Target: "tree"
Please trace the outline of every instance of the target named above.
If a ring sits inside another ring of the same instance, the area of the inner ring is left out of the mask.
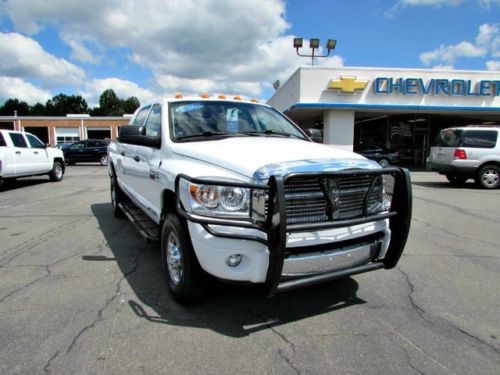
[[[46,112],[46,106],[38,102],[34,106],[30,107],[30,113],[28,113],[32,116],[44,116]]]
[[[127,114],[133,114],[138,107],[139,109],[140,103],[137,97],[132,96],[122,101],[122,108],[124,113]]]
[[[20,101],[16,98],[14,99],[8,99],[0,109],[0,115],[7,116],[14,116],[16,112],[18,116],[25,116],[29,115],[29,110],[30,110],[29,106],[26,102],[22,101]]]
[[[99,101],[99,105],[104,116],[120,116],[124,113],[121,107],[121,102],[115,92],[111,89],[106,89],[101,95]]]
[[[59,116],[64,116],[69,113],[82,114],[87,114],[89,110],[87,102],[79,95],[77,96],[73,95],[69,96],[61,93],[55,96],[51,99],[47,101],[46,106],[46,115]]]

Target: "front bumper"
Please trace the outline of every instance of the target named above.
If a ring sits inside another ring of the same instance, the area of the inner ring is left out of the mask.
[[[236,253],[243,255],[242,267],[237,266],[227,278],[234,280],[245,280],[253,282],[264,282],[269,295],[307,285],[314,284],[380,268],[394,268],[403,251],[407,238],[411,220],[412,198],[409,172],[402,168],[391,167],[377,170],[350,170],[307,174],[308,177],[319,177],[383,175],[390,175],[395,179],[391,207],[388,212],[371,215],[366,215],[352,219],[303,224],[287,224],[284,187],[287,179],[301,175],[296,173],[285,176],[272,176],[266,186],[235,183],[229,183],[234,186],[267,191],[269,203],[265,222],[255,223],[248,220],[223,219],[190,214],[183,207],[178,193],[177,196],[177,209],[180,215],[187,219],[193,244],[201,265],[208,272],[216,276],[227,273],[227,268],[223,271],[214,266],[213,258],[219,258],[218,264],[223,266],[221,259]],[[176,181],[177,192],[181,178],[200,184],[227,185],[223,182],[195,179],[180,174]],[[349,233],[344,239],[331,233]],[[330,233],[323,238],[331,238],[331,241],[317,241],[326,233]],[[307,242],[307,236],[313,236],[317,240]]]

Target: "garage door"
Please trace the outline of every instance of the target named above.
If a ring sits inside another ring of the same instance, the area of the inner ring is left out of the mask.
[[[87,138],[90,139],[102,139],[111,138],[111,131],[110,127],[101,127],[97,128],[87,128]]]
[[[56,131],[56,136],[58,146],[59,144],[72,143],[80,140],[79,128],[56,128],[55,133]]]

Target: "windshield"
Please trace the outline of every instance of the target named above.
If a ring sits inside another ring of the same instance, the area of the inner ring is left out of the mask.
[[[278,136],[295,137],[307,140],[306,136],[294,125],[278,112],[272,108],[248,103],[241,103],[218,101],[184,101],[170,104],[170,118],[172,134],[175,140],[203,138],[213,136],[217,137],[240,136]]]

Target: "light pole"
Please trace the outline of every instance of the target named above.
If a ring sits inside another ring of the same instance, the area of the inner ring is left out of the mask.
[[[320,42],[318,38],[311,38],[310,41],[309,46],[312,50],[312,54],[303,54],[299,53],[299,48],[302,48],[303,44],[303,38],[294,38],[293,45],[296,50],[297,55],[303,57],[312,57],[312,65],[314,65],[314,57],[328,57],[333,49],[335,49],[337,41],[333,39],[328,39],[327,42],[326,47],[328,51],[325,55],[315,55],[315,50],[319,48],[319,42]]]

